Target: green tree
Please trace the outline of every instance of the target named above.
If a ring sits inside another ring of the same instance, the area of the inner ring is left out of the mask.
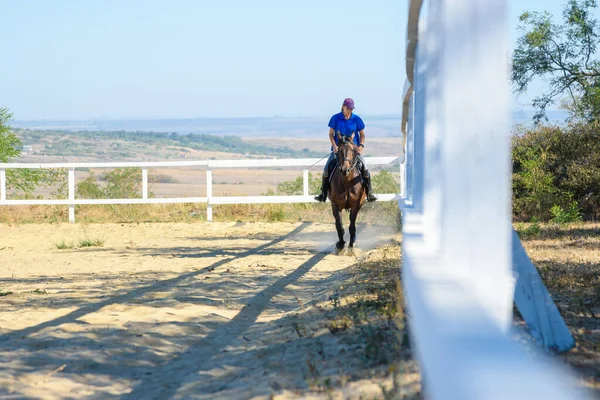
[[[9,162],[10,159],[20,156],[21,141],[12,131],[8,123],[12,116],[12,115],[7,108],[0,108],[0,162],[5,163]]]
[[[547,120],[546,108],[560,100],[564,109],[570,112],[570,119],[594,121],[600,117],[600,63],[596,57],[597,44],[600,37],[600,27],[597,19],[593,17],[592,12],[597,6],[596,0],[568,0],[563,9],[563,23],[560,25],[553,22],[551,13],[527,12],[521,14],[519,28],[520,36],[513,54],[512,81],[516,93],[526,93],[529,84],[536,79],[545,79],[548,83],[548,90],[532,100],[536,111],[534,119],[537,125],[542,119]]]
[[[7,181],[7,190],[11,190],[16,193],[30,194],[39,186],[53,187],[52,194],[59,198],[65,197],[66,187],[66,171],[62,170],[10,169],[6,171]],[[21,152],[22,143],[18,136],[13,132],[9,124],[12,115],[7,108],[0,107],[0,163],[7,163],[20,156]]]

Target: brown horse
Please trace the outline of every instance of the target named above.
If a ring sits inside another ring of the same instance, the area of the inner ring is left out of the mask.
[[[363,184],[356,154],[355,146],[353,142],[353,136],[349,138],[345,136],[338,135],[337,165],[331,175],[331,183],[328,197],[332,204],[332,210],[334,217],[339,240],[336,244],[338,251],[344,249],[345,245],[344,236],[345,232],[342,222],[342,211],[347,208],[350,213],[350,226],[349,224],[350,238],[349,247],[353,249],[356,239],[356,218],[366,198],[366,192]]]

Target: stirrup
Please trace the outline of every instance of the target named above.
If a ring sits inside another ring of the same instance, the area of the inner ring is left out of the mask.
[[[367,194],[367,201],[369,202],[373,202],[378,200],[378,199],[375,195],[371,193],[372,194]]]

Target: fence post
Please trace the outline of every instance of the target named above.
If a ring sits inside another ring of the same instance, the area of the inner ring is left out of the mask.
[[[207,168],[206,173],[206,182],[207,204],[207,219],[208,221],[212,221],[212,206],[211,202],[212,194],[212,171],[209,164]]]
[[[69,200],[75,200],[75,168],[71,167],[68,172],[68,196]],[[75,204],[69,204],[69,222],[74,224],[75,220]]]
[[[148,170],[147,168],[143,168],[142,171],[142,197],[143,199],[147,199],[148,197]]]
[[[413,93],[410,99],[409,98],[408,111],[409,115],[406,130],[407,130],[406,135],[405,154],[405,158],[404,162],[405,168],[406,191],[405,198],[412,204],[413,200],[414,164],[414,124],[415,118],[414,111],[415,93],[413,88]]]
[[[305,196],[309,196],[309,173],[308,169],[305,169],[303,172],[303,195]]]
[[[2,201],[6,200],[6,173],[5,169],[0,169],[0,201]]]
[[[399,195],[400,199],[402,199],[406,198],[406,170],[405,166],[404,161],[400,161],[399,165],[400,181],[400,191]]]

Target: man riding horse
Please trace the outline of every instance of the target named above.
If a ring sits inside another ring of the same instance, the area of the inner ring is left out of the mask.
[[[341,112],[333,115],[329,122],[329,139],[331,143],[331,153],[324,168],[322,181],[321,194],[314,199],[322,202],[326,201],[330,183],[329,180],[329,172],[330,164],[337,154],[338,148],[338,135],[349,137],[353,138],[356,152],[367,194],[367,200],[370,202],[376,201],[377,197],[372,193],[371,180],[370,174],[362,154],[364,148],[365,136],[364,131],[365,125],[362,119],[357,115],[353,113],[354,107],[354,101],[350,98],[346,98],[343,103]],[[357,131],[360,135],[355,135]]]

